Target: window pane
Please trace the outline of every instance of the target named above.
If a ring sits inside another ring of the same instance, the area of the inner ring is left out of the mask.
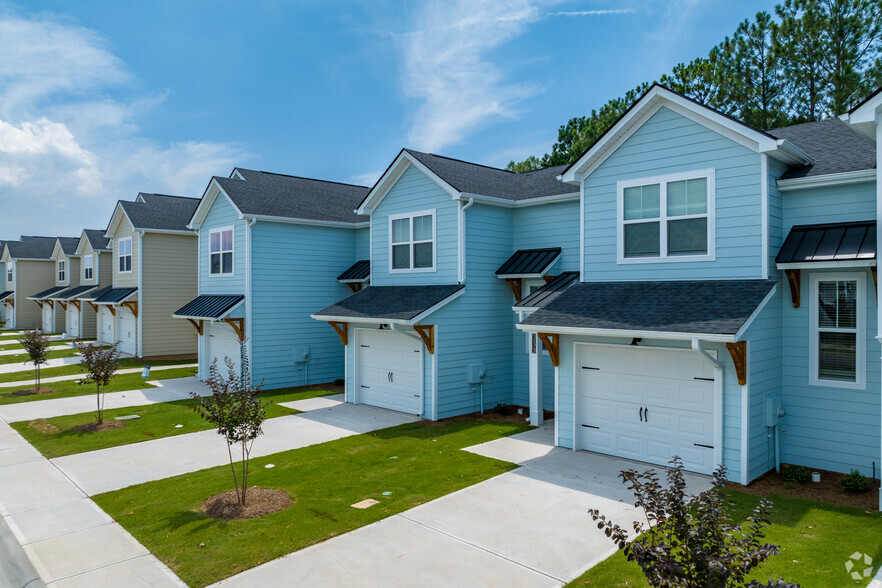
[[[126,271],[125,268],[125,257],[119,257],[119,267],[118,271],[122,272]]]
[[[624,251],[625,257],[658,257],[660,253],[659,230],[659,222],[650,222],[644,223],[629,224],[624,226]]]
[[[393,263],[392,265],[393,269],[410,269],[410,245],[395,245],[393,248]]]
[[[707,178],[697,178],[672,182],[667,183],[667,215],[672,216],[707,214]]]
[[[210,233],[210,252],[215,252],[220,250],[220,241],[221,237],[220,233]]]
[[[233,272],[233,254],[228,252],[222,254],[222,263],[223,267],[222,269],[222,273],[229,274]]]
[[[431,268],[433,264],[433,243],[419,243],[414,245],[414,268]]]
[[[684,255],[707,254],[707,218],[702,218],[668,221],[668,255]]]
[[[623,206],[624,220],[636,220],[643,219],[658,218],[660,209],[659,203],[660,193],[660,187],[657,183],[652,185],[632,187],[624,189],[624,201]]]
[[[414,240],[418,241],[432,240],[432,215],[423,215],[425,216],[414,217],[413,224]]]
[[[129,272],[130,271],[132,270],[132,259],[131,255],[128,255],[125,259],[125,263],[126,267],[125,271]]]
[[[856,281],[840,281],[838,285],[837,315],[839,328],[856,328],[856,308],[857,306]]]
[[[818,283],[818,310],[819,314],[818,319],[820,327],[831,327],[835,328],[837,325],[837,282],[833,281],[823,281]]]
[[[221,257],[220,254],[210,254],[210,274],[219,274],[220,272]]]
[[[395,243],[406,242],[410,240],[410,218],[405,218],[403,219],[397,219],[392,221],[392,242]]]
[[[818,375],[819,379],[829,379],[847,381],[856,381],[856,333],[841,333],[819,332],[819,348]]]
[[[222,251],[232,251],[232,238],[233,234],[230,230],[221,232],[222,238]]]

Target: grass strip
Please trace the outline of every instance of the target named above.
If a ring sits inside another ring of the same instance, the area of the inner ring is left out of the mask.
[[[124,358],[119,361],[119,369],[136,368],[140,368],[145,365],[156,366],[178,365],[195,363],[194,359],[180,360],[145,361],[132,358]],[[77,364],[51,368],[46,368],[41,370],[41,377],[46,378],[84,373],[83,368]],[[0,374],[0,383],[20,381],[19,380],[25,381],[33,377],[33,367],[25,368],[21,371]]]

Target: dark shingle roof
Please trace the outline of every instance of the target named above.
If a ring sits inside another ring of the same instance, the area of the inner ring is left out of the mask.
[[[11,257],[15,259],[51,259],[57,237],[29,236],[22,236],[19,241],[11,241],[7,242],[8,249]]]
[[[775,285],[775,280],[719,280],[713,281],[611,282],[587,282],[574,283],[549,304],[533,313],[522,322],[526,325],[633,331],[646,331],[733,335],[739,330]]]
[[[529,172],[518,173],[407,149],[406,151],[455,189],[461,192],[505,199],[515,201],[545,196],[567,194],[578,192],[577,188],[556,179],[567,166],[557,166]]]
[[[352,295],[335,304],[320,311],[315,315],[330,317],[344,317],[368,319],[389,319],[410,320],[464,288],[462,285],[426,285],[424,286],[371,286]]]
[[[53,295],[66,289],[65,285],[60,287],[54,287],[50,288],[28,297],[29,299],[40,300],[47,299],[53,296]]]
[[[338,281],[345,282],[353,281],[362,282],[368,279],[370,275],[370,260],[360,260],[351,266],[336,278]]]
[[[356,215],[354,211],[368,192],[367,187],[237,168],[237,172],[246,179],[213,177],[242,214],[310,220],[350,223],[367,222],[369,217]]]
[[[137,292],[137,288],[110,288],[104,294],[93,300],[96,304],[100,303],[113,304],[124,301],[132,295]]]
[[[14,291],[6,291],[1,293],[0,294],[0,301],[2,301],[6,299],[14,294]]]
[[[561,247],[553,248],[518,250],[495,271],[496,276],[521,276],[542,274],[558,259],[561,253]]]
[[[535,308],[547,306],[555,299],[575,281],[579,279],[580,272],[563,272],[552,280],[534,292],[525,297],[514,306],[517,308]]]
[[[768,132],[776,138],[788,140],[814,159],[813,164],[788,170],[781,179],[808,177],[845,172],[875,169],[875,147],[873,143],[855,131],[846,123],[838,119],[829,119],[821,121],[812,122],[774,129]]]
[[[793,226],[790,231],[776,258],[776,263],[789,263],[868,260],[876,259],[876,221],[839,223]]]
[[[98,251],[107,251],[111,249],[110,244],[110,239],[105,236],[105,230],[89,229],[85,229],[84,233],[93,250]]]
[[[94,301],[100,298],[109,292],[113,290],[113,286],[109,286],[93,292],[89,292],[85,294],[80,295],[79,298],[83,300]]]
[[[234,307],[244,300],[244,295],[200,295],[172,314],[174,317],[183,318],[193,318],[218,319],[222,317]]]
[[[187,231],[187,225],[199,202],[199,198],[193,198],[143,193],[138,195],[145,201],[120,201],[121,206],[132,223],[135,229]]]
[[[83,285],[68,289],[51,296],[50,298],[58,300],[69,300],[74,299],[92,290],[96,290],[96,286]]]
[[[64,254],[69,256],[75,254],[79,242],[79,238],[59,237],[58,241]]]

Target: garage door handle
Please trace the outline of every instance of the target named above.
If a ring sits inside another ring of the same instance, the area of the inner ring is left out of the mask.
[[[692,445],[700,447],[713,449],[715,447],[712,445],[703,444],[697,443],[695,443]]]
[[[600,427],[591,425],[583,424],[581,426],[586,428],[599,429],[599,428]]]
[[[639,414],[640,412],[640,421],[643,422],[643,407],[640,407]]]
[[[370,388],[369,386],[361,385],[361,388],[371,389]]]
[[[647,406],[644,410],[643,415],[645,423],[646,422],[648,422],[648,408]]]

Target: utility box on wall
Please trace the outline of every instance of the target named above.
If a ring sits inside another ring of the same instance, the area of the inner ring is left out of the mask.
[[[786,414],[783,409],[780,397],[774,396],[776,397],[766,397],[765,399],[764,414],[765,426],[772,427],[779,425],[779,419]]]
[[[477,384],[481,383],[486,375],[485,364],[482,362],[473,362],[468,364],[467,369],[467,382],[470,384]]]
[[[308,362],[310,358],[309,347],[307,346],[298,346],[293,349],[292,354],[293,361],[296,363],[303,363]]]

